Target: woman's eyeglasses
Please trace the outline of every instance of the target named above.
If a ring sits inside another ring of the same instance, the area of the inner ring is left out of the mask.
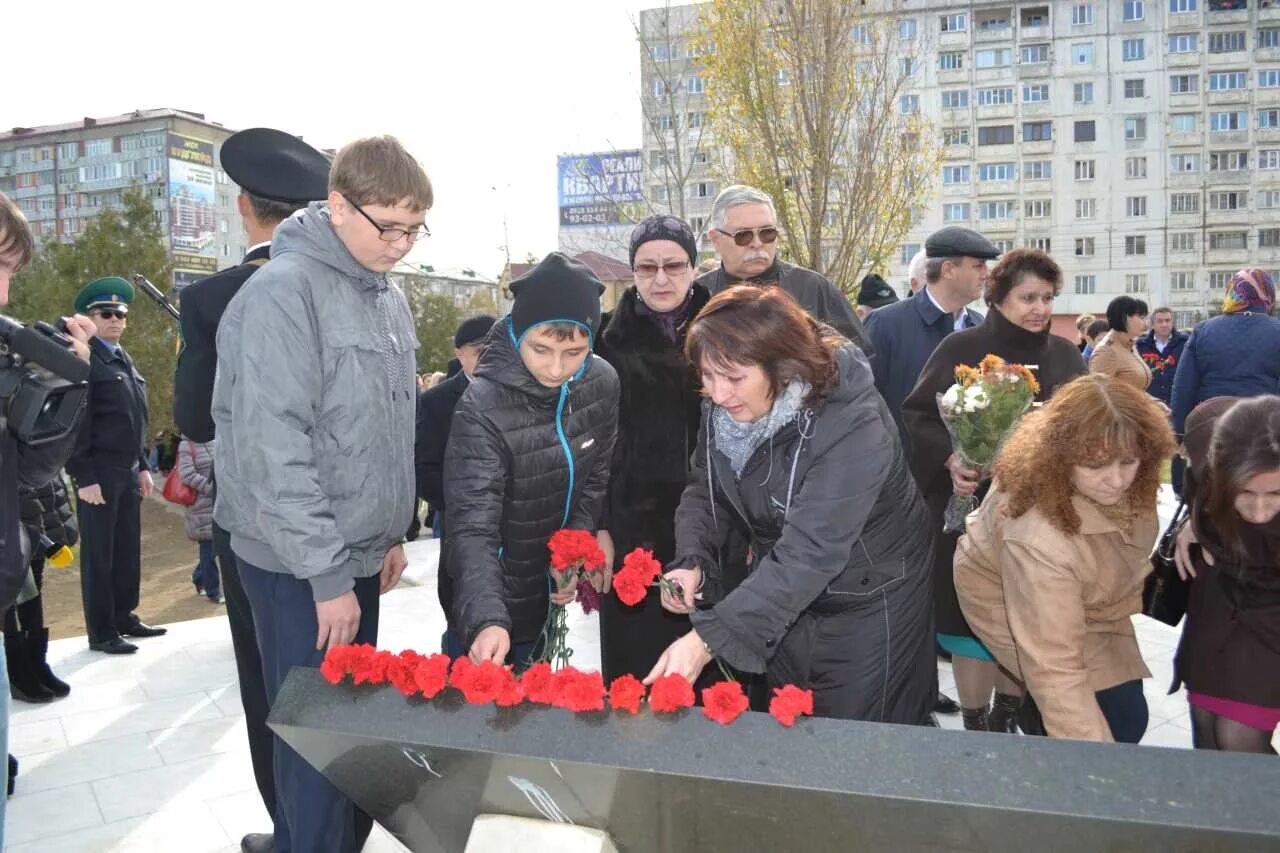
[[[636,276],[640,278],[654,278],[661,269],[669,279],[685,272],[689,267],[689,261],[670,261],[661,265],[646,263],[636,264],[633,269]]]

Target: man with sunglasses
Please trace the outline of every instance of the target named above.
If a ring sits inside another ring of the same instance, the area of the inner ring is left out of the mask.
[[[75,451],[65,467],[77,489],[77,510],[81,539],[81,584],[89,648],[107,654],[131,654],[138,649],[124,637],[143,638],[166,634],[166,628],[147,626],[134,612],[140,601],[140,502],[155,489],[147,463],[148,414],[145,381],[120,343],[135,290],[128,281],[115,276],[96,279],[81,289],[74,302],[76,311],[88,315],[98,330],[91,342],[90,392]]]
[[[787,263],[776,256],[779,233],[775,208],[771,197],[754,187],[734,185],[726,188],[716,197],[710,216],[709,236],[721,261],[720,267],[699,276],[696,282],[704,286],[714,295],[733,285],[747,281],[780,286],[814,317],[831,326],[870,355],[871,351],[861,323],[847,299],[828,279],[816,272]]]

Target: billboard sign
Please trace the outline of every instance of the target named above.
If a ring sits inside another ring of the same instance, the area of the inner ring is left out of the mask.
[[[170,240],[176,279],[187,278],[176,273],[183,272],[204,276],[217,271],[216,240],[216,213],[214,147],[212,142],[169,132],[167,145]]]
[[[630,150],[579,155],[563,155],[558,158],[558,196],[561,227],[618,225],[628,221],[623,215],[623,207],[642,202],[642,153],[638,150]]]

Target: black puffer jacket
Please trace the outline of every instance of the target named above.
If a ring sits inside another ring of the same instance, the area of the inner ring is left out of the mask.
[[[59,475],[39,488],[35,488],[19,485],[19,502],[21,519],[34,546],[42,532],[56,545],[74,546],[78,540],[78,527],[74,511],[71,506],[63,477]]]
[[[446,550],[443,560],[454,585],[452,624],[469,648],[479,630],[497,624],[509,630],[513,644],[536,640],[544,623],[548,605],[548,538],[560,528],[594,530],[609,478],[609,464],[616,431],[619,384],[613,368],[602,359],[590,355],[577,375],[559,388],[543,387],[528,371],[518,354],[507,317],[490,331],[473,380],[454,413],[444,467]]]

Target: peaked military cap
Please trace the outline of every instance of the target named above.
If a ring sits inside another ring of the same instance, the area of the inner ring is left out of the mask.
[[[300,139],[285,132],[269,128],[252,128],[236,132],[221,145],[220,165],[233,182],[252,195],[271,201],[298,205],[327,198],[330,163],[326,156]]]
[[[976,231],[960,226],[949,226],[936,231],[926,239],[925,248],[927,258],[968,257],[989,260],[999,257],[1000,252],[992,242]]]
[[[85,285],[78,293],[74,301],[74,308],[77,313],[86,313],[94,308],[113,307],[124,313],[128,313],[128,306],[134,300],[135,290],[131,283],[121,277],[111,276],[96,279]]]

